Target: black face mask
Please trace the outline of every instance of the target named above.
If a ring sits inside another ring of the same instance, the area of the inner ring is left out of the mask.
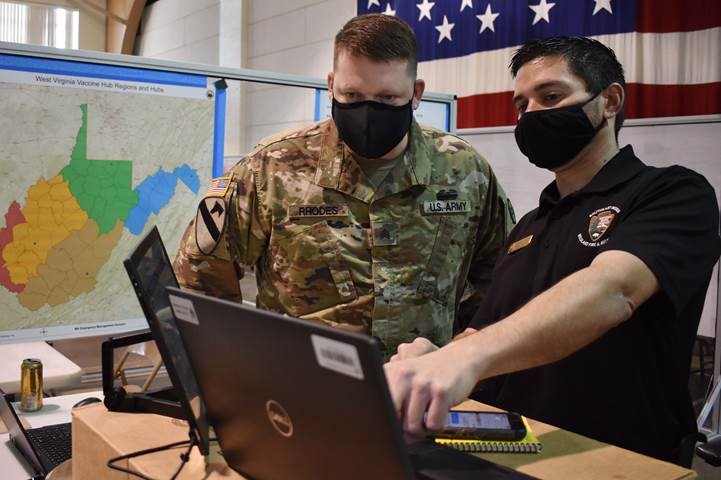
[[[587,101],[564,107],[527,112],[522,114],[515,129],[515,136],[517,144],[522,153],[536,166],[546,169],[555,169],[571,161],[584,147],[588,145],[605,123],[605,119],[595,128],[582,108],[587,104],[594,100],[600,92]]]
[[[340,137],[353,152],[365,158],[379,158],[391,151],[403,138],[409,131],[412,120],[412,100],[402,106],[393,106],[371,101],[364,101],[344,104],[332,99],[332,115]]]

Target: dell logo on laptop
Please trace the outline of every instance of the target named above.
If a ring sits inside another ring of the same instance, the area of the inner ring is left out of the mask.
[[[279,433],[285,437],[291,437],[293,434],[293,424],[291,418],[283,407],[275,400],[268,400],[266,403],[266,412],[271,424]]]

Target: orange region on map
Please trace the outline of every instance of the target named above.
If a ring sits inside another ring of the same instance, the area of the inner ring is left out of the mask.
[[[81,208],[69,189],[68,183],[60,174],[47,181],[42,178],[29,188],[27,195],[27,205],[21,210],[26,222],[14,226],[12,230],[12,241],[6,245],[2,252],[11,281],[15,284],[27,284],[30,278],[36,275],[38,266],[45,262],[49,251],[65,239],[73,232],[82,228],[88,222],[88,216]]]
[[[119,241],[123,230],[123,223],[118,221],[113,229],[105,235],[99,236],[99,228],[96,222],[89,219],[81,229],[72,233],[48,252],[46,261],[37,267],[37,276],[30,278],[25,288],[17,297],[20,303],[30,310],[37,310],[46,304],[55,306],[65,303],[71,299],[94,289],[97,281],[96,276]]]
[[[22,213],[19,202],[13,201],[10,205],[5,216],[6,226],[0,230],[0,285],[4,286],[9,291],[13,293],[19,293],[24,289],[24,285],[13,283],[10,278],[10,273],[7,268],[6,262],[2,254],[4,249],[13,239],[12,231],[13,227],[26,221]]]

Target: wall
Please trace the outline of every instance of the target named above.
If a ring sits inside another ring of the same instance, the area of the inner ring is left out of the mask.
[[[140,32],[136,41],[136,54],[148,57],[217,65],[219,58],[219,34],[220,0],[160,0],[146,7],[142,18]]]
[[[247,68],[287,73],[325,79],[332,66],[333,38],[342,25],[356,14],[356,2],[351,0],[292,0],[284,1],[248,0]],[[260,138],[286,129],[313,122],[314,90],[256,84],[247,86],[246,150],[250,149]]]
[[[105,16],[97,11],[84,7],[76,2],[69,0],[63,1],[46,2],[56,5],[65,4],[71,7],[79,8],[79,49],[86,50],[105,51],[106,33],[106,21]],[[105,0],[94,2],[104,9],[106,4]]]
[[[106,0],[94,0],[94,4],[99,8],[92,8],[85,6],[78,2],[71,0],[34,0],[30,2],[20,1],[18,3],[64,7],[79,10],[79,30],[78,47],[82,50],[105,51],[106,20],[104,14],[100,11],[106,9]],[[38,25],[30,27],[42,29],[42,25]]]

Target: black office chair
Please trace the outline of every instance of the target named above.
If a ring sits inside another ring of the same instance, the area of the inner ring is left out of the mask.
[[[715,339],[697,335],[695,342],[695,350],[694,355],[698,356],[698,367],[690,369],[690,375],[699,375],[702,380],[709,379],[712,377],[713,373],[714,353]]]

